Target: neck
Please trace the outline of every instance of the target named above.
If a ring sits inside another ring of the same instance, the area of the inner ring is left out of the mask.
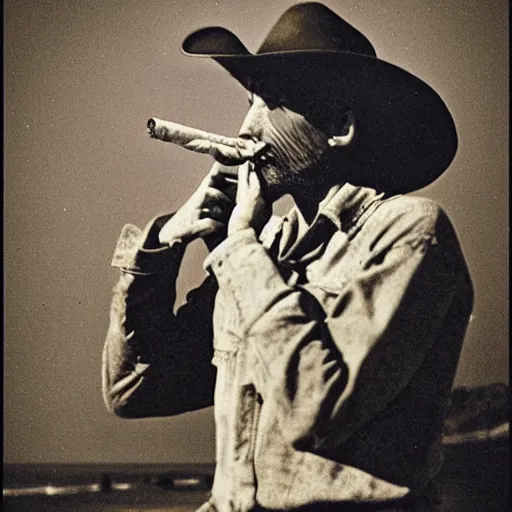
[[[304,190],[291,194],[293,198],[297,208],[307,225],[311,225],[318,213],[320,205],[323,201],[327,201],[341,188],[342,184],[337,184],[335,185],[328,185],[324,187],[312,187],[306,191]]]

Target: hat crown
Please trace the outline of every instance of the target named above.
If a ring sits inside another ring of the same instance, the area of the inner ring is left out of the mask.
[[[262,44],[256,54],[262,54],[287,51],[309,51],[313,50],[347,52],[376,57],[376,52],[369,40],[360,32],[326,6],[316,2],[310,2],[295,5],[283,13],[271,30]]]

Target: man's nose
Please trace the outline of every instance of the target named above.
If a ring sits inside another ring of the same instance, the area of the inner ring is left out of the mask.
[[[240,138],[255,139],[260,140],[262,135],[262,131],[264,124],[264,120],[266,113],[266,105],[260,97],[255,97],[251,106],[243,122],[238,135]]]

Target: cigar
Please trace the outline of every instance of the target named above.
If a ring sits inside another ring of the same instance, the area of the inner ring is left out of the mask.
[[[262,158],[268,146],[263,142],[250,140],[239,138],[227,137],[200,130],[176,123],[163,120],[156,118],[150,118],[147,123],[148,133],[150,138],[154,138],[159,140],[176,144],[186,149],[200,153],[210,154],[216,160],[224,165],[231,166],[239,165],[247,161],[256,161]]]

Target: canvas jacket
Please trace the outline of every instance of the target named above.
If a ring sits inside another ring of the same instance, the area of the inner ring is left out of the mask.
[[[425,495],[443,465],[440,441],[445,402],[453,381],[473,302],[471,281],[456,234],[445,212],[431,201],[415,197],[378,195],[373,189],[343,185],[321,203],[318,214],[309,229],[302,229],[297,209],[282,219],[273,218],[259,238],[251,228],[228,237],[207,256],[204,266],[209,275],[200,287],[189,294],[186,303],[174,314],[175,284],[185,247],[178,243],[169,248],[154,245],[159,222],[151,222],[143,232],[131,224],[124,227],[111,263],[122,271],[114,292],[109,329],[103,355],[103,383],[106,406],[122,417],[134,418],[173,415],[215,404],[216,442],[216,470],[211,499],[202,510],[247,512],[253,509],[287,510],[311,504],[385,504],[398,499]]]

